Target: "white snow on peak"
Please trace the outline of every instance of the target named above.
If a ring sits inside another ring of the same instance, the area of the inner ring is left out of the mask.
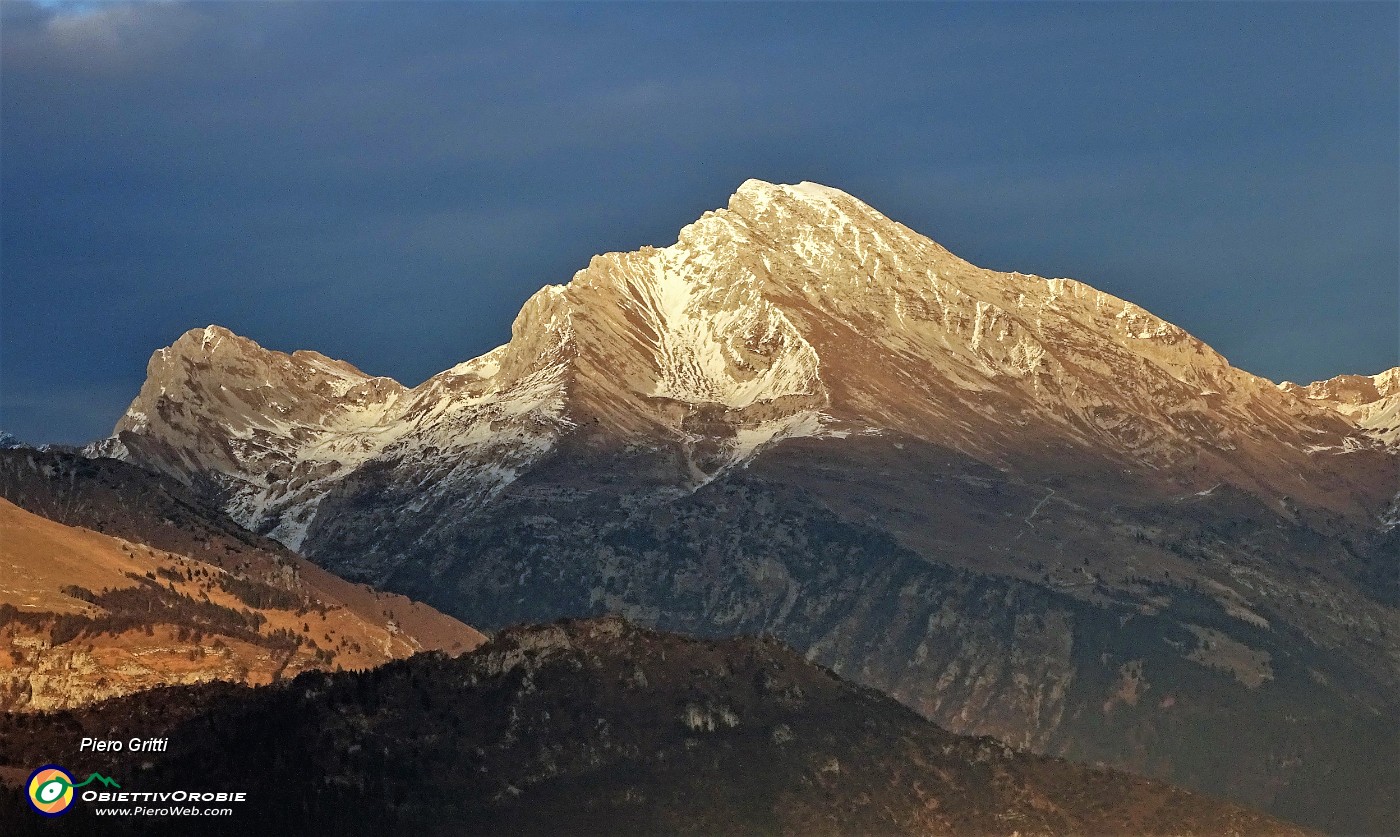
[[[1303,386],[1287,381],[1277,385],[1279,389],[1304,399],[1307,403],[1327,409],[1346,418],[1356,426],[1364,436],[1379,442],[1384,446],[1400,449],[1400,366],[1371,376],[1359,375],[1343,375]]]
[[[1400,448],[1400,394],[1384,397],[1362,409],[1356,419],[1357,423],[1367,434],[1388,446]]]
[[[743,198],[753,207],[755,217],[764,217],[775,207],[780,218],[788,214],[784,207],[796,203],[814,208],[825,214],[834,217],[842,227],[852,220],[842,208],[843,203],[853,204],[874,212],[857,199],[838,189],[807,181],[796,184],[775,184],[751,178],[743,183],[730,200],[730,211],[736,207],[736,198]]]
[[[734,445],[735,463],[747,461],[765,446],[789,438],[828,436],[841,438],[846,435],[844,431],[824,431],[825,416],[816,410],[805,410],[783,418],[762,422],[751,427],[741,428],[736,434]]]
[[[529,462],[551,447],[563,428],[563,371],[557,361],[529,356],[510,381],[500,375],[508,346],[448,370],[410,390],[387,378],[373,378],[346,364],[309,350],[288,354],[267,350],[216,325],[184,334],[175,351],[161,350],[152,361],[152,377],[117,427],[120,432],[161,438],[174,452],[166,466],[183,475],[202,471],[225,481],[228,491],[226,510],[244,526],[270,534],[294,549],[302,547],[326,497],[349,473],[374,460],[393,468],[423,471],[424,502],[455,488],[462,497],[487,497],[507,485]],[[210,352],[220,344],[236,346],[237,362],[189,368],[178,360],[179,353]],[[553,317],[544,329],[555,343],[569,339],[568,324]],[[116,443],[94,450],[97,455],[127,455],[131,450]],[[177,398],[185,409],[169,412],[162,407],[168,398]],[[526,354],[538,347],[547,355],[558,348],[536,340]]]
[[[665,250],[652,250],[644,260],[634,260],[620,269],[619,281],[623,292],[622,305],[642,321],[641,335],[650,343],[655,363],[653,390],[646,394],[691,403],[718,403],[734,409],[785,396],[811,394],[819,390],[817,353],[782,311],[759,295],[755,288],[714,280],[718,268],[716,254],[702,246],[677,245]]]
[[[803,181],[795,185],[784,185],[779,187],[790,193],[800,195],[806,198],[829,202],[839,198],[851,199],[848,194],[840,190],[809,181]]]
[[[850,200],[855,200],[850,195],[838,189],[808,181],[803,181],[796,184],[778,184],[756,179],[748,179],[742,183],[735,194],[753,198],[770,198],[780,194],[807,200],[827,202],[842,198]]]
[[[500,361],[502,356],[508,348],[508,344],[503,344],[476,358],[462,362],[441,373],[437,377],[449,376],[462,377],[492,378],[500,371]]]

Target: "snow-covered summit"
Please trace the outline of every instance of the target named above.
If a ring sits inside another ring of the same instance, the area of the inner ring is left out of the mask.
[[[103,449],[178,475],[203,474],[221,484],[234,515],[297,546],[305,538],[322,499],[350,479],[400,484],[418,507],[449,496],[460,510],[487,503],[567,438],[595,445],[678,450],[682,485],[697,486],[790,437],[892,432],[907,434],[1007,469],[1064,457],[1098,456],[1122,468],[1149,468],[1200,489],[1225,482],[1272,499],[1288,496],[1339,508],[1352,501],[1334,478],[1314,473],[1332,467],[1319,452],[1348,452],[1382,444],[1370,427],[1394,412],[1344,410],[1309,390],[1277,386],[1238,369],[1189,333],[1128,302],[1078,282],[981,269],[840,190],[811,183],[780,185],[749,179],[723,209],[707,212],[667,247],[597,255],[566,284],[547,286],[530,298],[515,321],[510,342],[410,389],[314,352],[275,353],[217,326],[192,330],[151,358],[146,384]],[[1371,385],[1396,389],[1394,375]]]

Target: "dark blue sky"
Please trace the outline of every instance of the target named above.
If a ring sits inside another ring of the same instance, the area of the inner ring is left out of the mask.
[[[504,341],[519,304],[542,284],[564,282],[596,252],[672,243],[679,228],[724,201],[744,178],[819,181],[848,191],[982,266],[1077,278],[1136,302],[1201,336],[1242,368],[1277,379],[1308,380],[1396,365],[1400,274],[1399,6],[1392,4],[471,5],[445,2],[91,6],[0,0],[0,426],[31,441],[79,441],[105,435],[140,385],[147,356],[188,328],[217,322],[275,349],[313,348],[411,384]]]

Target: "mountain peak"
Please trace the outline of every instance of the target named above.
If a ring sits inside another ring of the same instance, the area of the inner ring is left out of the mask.
[[[1312,470],[1312,453],[1376,444],[1352,416],[1235,369],[1202,342],[1139,307],[1075,281],[996,272],[977,267],[838,189],[809,182],[788,185],[747,179],[729,202],[683,229],[674,246],[597,256],[566,285],[549,287],[530,298],[514,323],[510,343],[409,389],[314,352],[275,353],[216,325],[191,331],[153,357],[147,384],[115,431],[131,456],[170,474],[200,469],[226,475],[237,518],[298,545],[317,504],[347,475],[372,462],[446,475],[475,502],[487,502],[567,435],[631,448],[678,449],[683,485],[693,488],[785,439],[867,432],[905,433],[1005,469],[1030,457],[1092,455],[1176,475],[1198,489],[1225,482],[1274,498],[1315,493],[1295,475]],[[1316,501],[1346,507],[1351,500],[1318,488]]]
[[[757,179],[751,178],[744,181],[731,198],[731,204],[735,197],[751,198],[762,198],[786,197],[815,202],[831,201],[840,199],[857,200],[847,193],[838,189],[809,181],[802,181],[796,184],[777,184]]]
[[[252,342],[219,325],[211,324],[202,328],[192,328],[180,335],[166,350],[182,355],[213,354],[221,348],[241,347],[246,343]]]
[[[811,225],[842,228],[855,224],[863,225],[889,223],[887,218],[862,201],[841,190],[809,181],[803,181],[796,184],[776,184],[749,178],[730,196],[727,211],[752,223],[781,223],[794,226]]]
[[[194,361],[219,359],[222,363],[228,356],[240,356],[246,358],[261,358],[276,365],[292,367],[299,365],[314,369],[324,375],[356,383],[375,378],[346,361],[329,357],[314,350],[298,349],[289,354],[266,348],[251,338],[242,336],[223,326],[212,324],[206,327],[191,329],[185,332],[168,347],[157,351],[152,358],[152,364],[168,360],[171,355]]]

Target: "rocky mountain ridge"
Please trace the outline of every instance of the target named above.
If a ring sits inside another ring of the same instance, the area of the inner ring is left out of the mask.
[[[747,181],[724,208],[683,229],[675,246],[597,256],[566,285],[546,287],[525,303],[508,344],[409,389],[311,353],[277,354],[216,327],[191,331],[152,358],[148,381],[99,454],[118,456],[188,483],[249,527],[295,545],[332,570],[419,598],[484,627],[614,611],[658,627],[705,635],[772,633],[852,680],[883,690],[948,728],[1209,789],[1318,827],[1344,831],[1400,829],[1400,815],[1378,789],[1398,776],[1385,759],[1400,719],[1398,451],[1383,426],[1395,371],[1344,385],[1280,386],[1242,371],[1181,329],[1083,283],[982,270],[844,193],[811,184],[783,186]],[[1217,753],[1230,736],[1250,744]]]
[[[1280,385],[1281,389],[1337,411],[1345,416],[1373,437],[1390,446],[1400,445],[1400,368],[1393,368],[1373,376],[1355,375],[1344,375],[1302,386],[1286,382]]]
[[[675,246],[598,256],[567,285],[546,287],[524,304],[510,343],[410,388],[312,352],[274,353],[216,326],[193,331],[152,357],[146,385],[116,428],[107,449],[182,478],[204,473],[226,481],[230,514],[299,548],[334,485],[359,467],[410,465],[429,497],[446,481],[459,501],[481,506],[567,435],[624,445],[667,443],[682,451],[690,489],[780,438],[899,431],[1002,468],[1015,468],[1028,457],[1050,463],[1083,455],[1163,472],[1178,491],[1229,484],[1263,497],[1345,514],[1380,513],[1392,498],[1375,474],[1393,466],[1396,369],[1375,377],[1390,388],[1363,407],[1316,395],[1332,383],[1278,386],[1232,367],[1204,343],[1136,306],[1073,281],[981,270],[844,193],[812,184],[785,187],[748,180],[722,209],[683,229]]]

